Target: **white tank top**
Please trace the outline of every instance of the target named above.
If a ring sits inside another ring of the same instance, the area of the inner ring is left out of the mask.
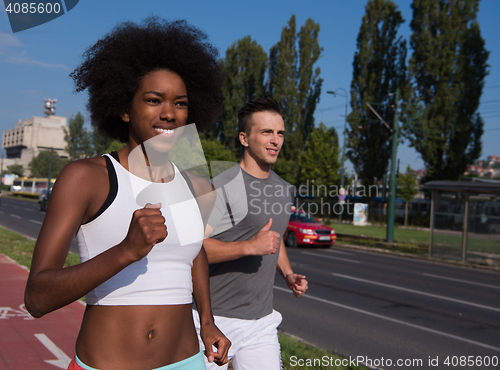
[[[107,155],[115,169],[118,187],[116,197],[108,207],[99,211],[98,217],[85,224],[81,225],[77,233],[80,258],[82,263],[118,244],[126,237],[133,212],[144,207],[145,203],[162,203],[161,211],[166,220],[168,235],[164,241],[154,246],[148,255],[141,260],[130,265],[86,295],[86,303],[92,305],[159,305],[188,304],[192,302],[192,281],[191,270],[193,262],[201,248],[204,236],[203,223],[197,202],[186,181],[174,164],[175,175],[173,180],[167,183],[153,183],[135,176],[127,171],[111,156]]]

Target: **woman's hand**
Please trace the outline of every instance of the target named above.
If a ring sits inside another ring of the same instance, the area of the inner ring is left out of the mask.
[[[161,203],[153,204],[154,205],[148,203],[145,207],[134,212],[132,218],[126,238],[120,243],[122,248],[130,257],[134,261],[138,261],[145,257],[150,252],[154,245],[163,241],[168,236],[167,228],[165,224],[165,219],[160,212]]]
[[[215,362],[217,365],[222,366],[228,362],[228,353],[231,343],[218,328],[214,323],[208,323],[204,324],[201,324],[200,335],[205,347],[205,355],[210,363]],[[212,346],[216,348],[216,351],[213,350]]]

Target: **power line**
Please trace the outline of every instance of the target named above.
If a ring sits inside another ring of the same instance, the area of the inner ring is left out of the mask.
[[[500,102],[500,99],[496,100],[482,101],[480,101],[480,105],[481,104],[487,103]]]
[[[334,106],[333,106],[321,109],[317,109],[316,111],[320,113],[326,112],[332,110],[340,109],[345,107],[345,105],[336,105]]]
[[[479,110],[481,111],[485,111],[489,112],[494,111],[500,111],[500,107],[490,107],[488,108],[483,108]]]

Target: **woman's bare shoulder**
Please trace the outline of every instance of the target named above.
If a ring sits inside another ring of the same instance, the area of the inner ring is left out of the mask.
[[[78,182],[84,180],[89,180],[93,178],[97,180],[104,175],[107,175],[106,163],[104,157],[95,157],[93,158],[89,158],[77,160],[73,161],[66,165],[58,176],[57,181],[70,182]]]
[[[65,191],[63,192],[71,196],[77,194],[84,197],[93,193],[95,194],[95,190],[106,186],[107,182],[107,172],[106,163],[104,157],[97,157],[93,158],[82,159],[73,161],[66,165],[58,176],[54,188],[54,192]]]

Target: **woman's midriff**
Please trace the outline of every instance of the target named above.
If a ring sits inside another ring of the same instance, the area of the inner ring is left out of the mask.
[[[183,360],[196,354],[199,350],[199,344],[192,317],[192,307],[190,303],[185,305],[133,306],[88,306],[84,316],[79,335],[76,344],[76,353],[82,362],[91,367],[104,370],[113,369],[128,370],[153,369]]]

